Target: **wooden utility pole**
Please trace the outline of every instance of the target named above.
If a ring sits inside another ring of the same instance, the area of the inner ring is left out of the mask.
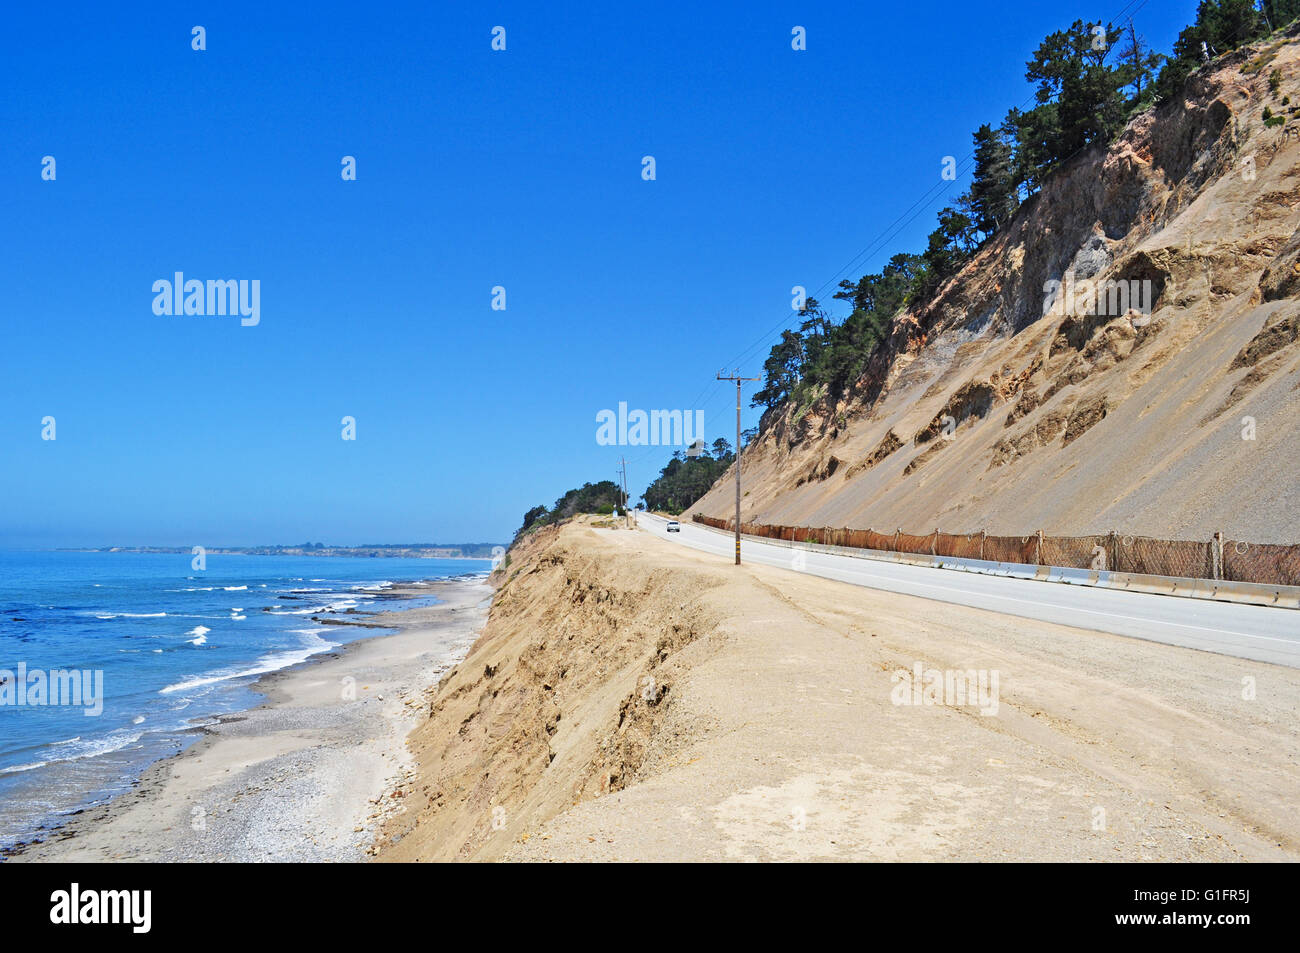
[[[629,528],[633,525],[629,503],[627,487],[627,474],[626,470],[627,462],[625,458],[620,458],[621,476],[621,488],[623,505],[625,512],[625,523]]]
[[[741,565],[741,486],[740,471],[741,449],[741,386],[743,381],[756,381],[760,378],[745,378],[740,376],[739,368],[731,375],[724,376],[720,371],[717,376],[717,380],[727,380],[736,382],[736,429],[735,458],[734,462],[736,477],[736,500],[734,530],[735,544],[735,565]]]

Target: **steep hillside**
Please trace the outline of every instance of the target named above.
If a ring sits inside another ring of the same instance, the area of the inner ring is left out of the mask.
[[[1220,529],[1241,538],[1282,543],[1300,539],[1300,164],[1300,50],[1295,29],[1290,36],[1239,50],[1188,82],[1184,99],[1141,114],[1107,148],[1097,147],[1071,161],[931,301],[897,318],[889,345],[848,395],[779,408],[744,454],[744,520],[785,524],[911,530],[1077,533],[1109,531],[1202,539]],[[727,518],[735,509],[730,472],[689,511]],[[1150,307],[1126,307],[1120,295],[1103,294],[1100,308],[1087,300],[1087,289],[1111,282],[1151,291]],[[1287,121],[1266,125],[1265,106]]]

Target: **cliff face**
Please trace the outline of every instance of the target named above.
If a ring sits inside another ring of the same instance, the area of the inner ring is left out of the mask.
[[[722,579],[666,559],[640,559],[641,534],[625,530],[612,535],[629,549],[618,558],[581,522],[542,529],[511,549],[511,562],[495,579],[499,586],[485,631],[463,663],[445,675],[430,695],[428,715],[407,741],[421,765],[415,785],[403,793],[405,812],[386,826],[381,860],[493,860],[536,826],[577,803],[628,787],[642,770],[687,649],[715,629],[716,613],[703,602]],[[673,731],[654,738],[659,760],[675,748]]]
[[[1294,35],[1241,50],[1187,84],[1184,100],[1137,116],[1115,141],[1074,158],[926,305],[899,316],[890,343],[850,394],[806,407],[787,406],[745,453],[743,519],[782,524],[909,530],[1080,533],[1108,531],[1201,539],[1220,529],[1241,538],[1280,542],[1300,539],[1300,205],[1300,81],[1300,38]],[[727,518],[735,511],[729,474],[690,511]],[[1261,116],[1266,105],[1287,122],[1269,127]],[[1281,73],[1280,89],[1269,89],[1274,69]]]

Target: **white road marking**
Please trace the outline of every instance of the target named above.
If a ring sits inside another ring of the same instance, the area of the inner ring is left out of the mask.
[[[1174,614],[1193,608],[1178,597],[1069,585],[1068,590],[1072,598],[1169,600],[1169,605],[1146,605],[1152,615],[1139,616],[1085,607],[1050,598],[1062,592],[1043,591],[1044,599],[1034,600],[993,592],[907,578],[924,572],[953,571],[897,564],[897,575],[873,572],[839,561],[863,558],[803,549],[810,561],[799,571],[786,565],[785,547],[748,539],[743,541],[744,549],[757,564],[885,591],[1065,625],[1080,624],[1069,621],[1068,615],[1085,615],[1104,622],[1089,622],[1102,632],[1199,648],[1228,655],[1295,666],[1300,665],[1300,615],[1296,610],[1215,602],[1197,606],[1203,613],[1234,614],[1239,622],[1258,621],[1265,630],[1288,631],[1280,622],[1286,617],[1271,613],[1296,613],[1296,637],[1276,636],[1162,618],[1155,614],[1163,610]],[[733,538],[688,525],[668,539],[714,555],[734,555]],[[1047,586],[1044,581],[989,575],[990,586]],[[1232,643],[1232,639],[1283,644],[1294,649],[1290,652]]]

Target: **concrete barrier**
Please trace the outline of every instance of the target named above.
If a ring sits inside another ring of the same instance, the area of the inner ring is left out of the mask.
[[[956,571],[1034,580],[1061,584],[1089,586],[1187,598],[1195,598],[1300,610],[1300,587],[1266,585],[1262,584],[1077,569],[1066,567],[1043,566],[874,550],[783,540],[741,533],[743,539],[787,548]],[[732,537],[734,533],[696,522],[692,525]]]

